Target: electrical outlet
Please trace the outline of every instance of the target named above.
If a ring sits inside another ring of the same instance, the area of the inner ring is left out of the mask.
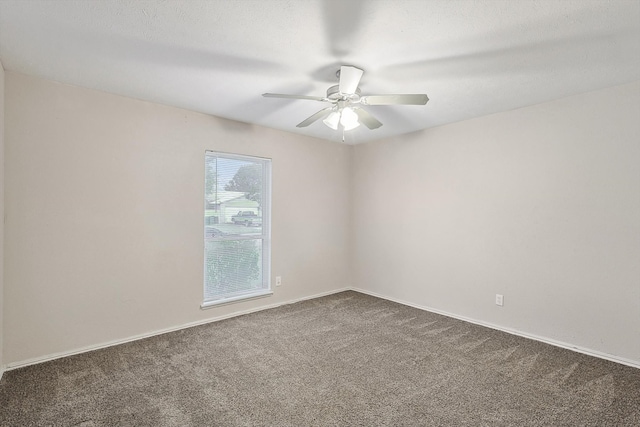
[[[276,276],[275,280],[276,282],[276,286],[281,286],[282,282],[282,280],[281,276]]]
[[[496,294],[495,301],[496,305],[501,306],[503,306],[503,299],[504,299],[503,295],[499,294]]]

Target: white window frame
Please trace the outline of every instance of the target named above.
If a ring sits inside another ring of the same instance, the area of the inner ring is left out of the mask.
[[[262,226],[262,234],[248,235],[237,235],[213,237],[208,237],[203,232],[204,238],[203,252],[204,256],[203,265],[203,302],[200,307],[204,309],[235,302],[271,296],[273,292],[271,286],[271,203],[271,159],[259,157],[220,152],[207,150],[205,154],[205,177],[203,185],[206,181],[207,157],[214,156],[227,159],[251,162],[262,163],[263,181],[261,204]],[[262,288],[251,292],[243,292],[237,295],[231,294],[223,295],[214,299],[206,299],[207,292],[206,273],[207,268],[206,243],[210,240],[262,240],[262,246]],[[206,195],[205,193],[204,209],[206,212],[207,206]],[[203,231],[207,229],[203,214]]]

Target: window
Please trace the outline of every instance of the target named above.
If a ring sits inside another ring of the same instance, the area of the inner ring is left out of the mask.
[[[214,152],[205,152],[204,248],[205,255],[204,276],[204,297],[203,308],[214,305],[249,298],[270,295],[270,197],[271,161],[267,159]]]

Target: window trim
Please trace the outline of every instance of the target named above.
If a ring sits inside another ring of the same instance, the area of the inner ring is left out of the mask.
[[[238,296],[225,298],[225,297],[215,300],[203,302],[200,306],[201,309],[207,309],[219,306],[230,304],[241,301],[246,301],[268,297],[273,295],[273,290],[266,290],[261,293],[256,293],[248,295],[247,294]]]
[[[206,247],[207,237],[203,232],[203,270],[201,302],[200,308],[205,309],[228,304],[273,296],[271,280],[271,210],[272,188],[272,159],[270,158],[209,150],[205,150],[205,176],[203,180],[203,185],[206,181],[206,158],[211,155],[228,159],[251,162],[261,161],[263,169],[263,190],[267,197],[263,197],[261,206],[262,224],[262,233],[259,237],[238,235],[220,240],[262,240],[262,262],[261,268],[263,288],[255,292],[236,295],[222,296],[212,300],[205,300],[206,286]],[[207,202],[205,193],[203,210],[207,211]],[[202,231],[206,229],[205,216],[203,215]]]

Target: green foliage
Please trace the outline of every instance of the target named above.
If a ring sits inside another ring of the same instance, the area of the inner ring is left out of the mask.
[[[249,164],[240,167],[232,179],[225,187],[225,190],[232,191],[244,192],[247,199],[258,202],[261,205],[262,173],[262,166],[259,164]]]
[[[220,241],[206,241],[206,284],[207,294],[230,293],[230,292],[256,289],[261,284],[256,282],[260,277],[260,252],[255,240],[224,240]]]

